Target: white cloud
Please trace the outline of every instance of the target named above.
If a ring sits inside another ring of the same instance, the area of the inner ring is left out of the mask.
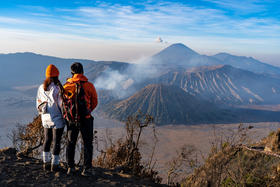
[[[276,43],[280,43],[280,21],[276,18],[254,17],[249,18],[228,16],[223,9],[219,9],[200,7],[196,7],[179,3],[164,2],[155,4],[143,4],[144,8],[139,9],[132,6],[128,6],[101,4],[95,7],[80,7],[73,9],[55,9],[51,10],[40,7],[22,7],[35,12],[29,12],[29,17],[25,15],[24,19],[19,17],[14,17],[0,16],[0,26],[2,33],[2,37],[9,36],[10,42],[15,41],[19,46],[22,41],[26,46],[27,51],[30,45],[25,42],[35,40],[47,43],[45,40],[64,41],[63,43],[72,43],[67,41],[76,41],[81,40],[85,43],[79,45],[84,49],[83,45],[90,46],[95,49],[92,44],[87,44],[87,42],[99,41],[121,43],[137,43],[140,45],[155,41],[155,37],[158,35],[157,42],[162,42],[162,38],[170,42],[184,42],[205,51],[219,51],[223,50],[251,51],[263,49],[262,53],[268,53],[268,51],[280,51],[280,46]],[[211,2],[223,7],[232,7],[232,9],[255,9],[260,12],[264,7],[261,3],[251,0],[245,2],[224,0],[219,1],[215,0]],[[118,49],[110,48],[110,53],[114,53],[116,58],[123,59],[115,53],[126,55]],[[132,59],[132,54],[138,57],[146,54],[137,55],[126,47],[122,48],[131,52],[127,55],[127,59]],[[63,46],[70,49],[76,44]]]
[[[8,17],[0,16],[0,25],[1,23],[4,24],[2,23],[7,24],[28,24],[32,23],[30,21],[19,18]]]
[[[199,7],[194,7],[177,3],[159,3],[154,5],[147,4],[144,8],[140,10],[131,6],[109,5],[105,4],[95,7],[81,7],[77,9],[55,9],[52,17],[43,14],[38,18],[35,16],[27,20],[18,19],[6,17],[0,17],[0,23],[21,24],[28,28],[29,24],[31,29],[36,25],[40,26],[40,30],[84,36],[91,38],[104,39],[111,39],[131,41],[150,41],[155,35],[184,36],[225,35],[244,38],[249,37],[261,38],[266,37],[276,37],[280,35],[279,30],[280,20],[269,18],[235,18],[227,16],[222,10]],[[219,4],[225,4],[230,6],[231,1],[223,0]],[[62,13],[62,16],[55,16],[55,13]],[[215,3],[219,2],[213,1]]]

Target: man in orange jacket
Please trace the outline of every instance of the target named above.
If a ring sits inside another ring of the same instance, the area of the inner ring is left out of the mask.
[[[68,125],[67,130],[68,139],[67,141],[66,156],[68,167],[67,174],[73,174],[75,170],[74,171],[74,166],[75,150],[77,138],[80,131],[82,136],[84,147],[83,153],[84,157],[84,168],[81,175],[88,176],[93,174],[92,167],[93,143],[93,122],[94,118],[91,116],[91,112],[95,109],[98,103],[97,95],[96,90],[93,84],[88,81],[87,77],[82,74],[84,73],[82,63],[76,62],[71,65],[72,78],[68,79],[64,86],[64,90],[65,94],[69,95],[75,93],[76,87],[76,83],[80,83],[82,85],[84,92],[84,98],[86,102],[86,107],[88,112],[85,116],[80,119],[80,127]]]

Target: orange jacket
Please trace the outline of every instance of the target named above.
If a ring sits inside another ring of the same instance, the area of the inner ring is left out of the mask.
[[[70,95],[72,95],[75,91],[75,87],[76,89],[75,83],[82,81],[85,82],[82,84],[85,92],[85,98],[87,105],[88,110],[91,112],[95,109],[98,103],[97,94],[96,90],[93,84],[87,81],[89,80],[82,74],[74,74],[73,77],[68,79],[64,86],[65,94],[69,96]]]

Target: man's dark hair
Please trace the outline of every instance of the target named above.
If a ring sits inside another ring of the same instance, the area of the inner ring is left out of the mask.
[[[74,62],[71,66],[71,73],[74,74],[83,74],[84,73],[83,69],[83,65],[82,64],[78,62]]]

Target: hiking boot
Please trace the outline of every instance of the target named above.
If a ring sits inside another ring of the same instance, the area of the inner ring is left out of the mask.
[[[84,168],[81,174],[83,176],[88,177],[96,175],[95,174],[94,170],[92,169],[94,168]]]
[[[59,165],[51,164],[51,170],[52,172],[56,172],[60,170],[60,169]]]
[[[74,175],[75,171],[75,169],[70,167],[69,167],[67,171],[67,175]]]
[[[49,171],[51,168],[51,164],[49,163],[43,163],[43,170],[45,171]]]

